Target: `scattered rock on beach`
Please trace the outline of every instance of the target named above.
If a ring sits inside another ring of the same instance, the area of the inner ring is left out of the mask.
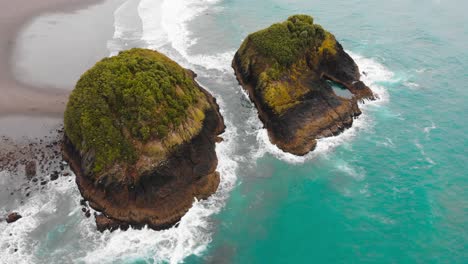
[[[11,213],[7,216],[6,221],[7,223],[11,223],[15,222],[21,218],[23,217],[19,214],[20,213],[14,212],[12,213]]]
[[[53,181],[57,180],[59,176],[59,173],[56,171],[54,171],[50,176],[50,180]]]

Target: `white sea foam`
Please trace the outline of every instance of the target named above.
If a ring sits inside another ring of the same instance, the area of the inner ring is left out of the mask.
[[[118,7],[114,13],[114,34],[113,38],[122,38],[141,37],[140,30],[135,23],[129,23],[129,21],[133,19],[132,9],[136,1],[126,1]],[[130,33],[133,35],[128,36],[123,33]]]
[[[189,49],[198,41],[188,29],[188,23],[205,12],[210,8],[210,12],[216,12],[215,4],[219,2],[218,0],[167,0],[163,1],[147,0],[142,0],[138,8],[139,13],[142,20],[143,28],[143,35],[142,39],[148,44],[148,48],[161,50],[164,46],[169,44],[182,58],[182,61],[177,61],[181,64],[186,67],[194,65],[203,67],[207,69],[212,69],[224,71],[231,71],[230,66],[234,51],[230,51],[212,55],[202,54],[198,54],[194,55],[189,53]],[[178,55],[173,58],[177,59]]]
[[[351,165],[351,164],[343,160],[338,160],[336,163],[337,167],[336,165],[337,170],[338,170],[342,172],[346,175],[348,175],[356,180],[361,181],[365,178],[366,174],[365,169]]]
[[[78,213],[79,207],[79,193],[74,182],[71,177],[59,177],[56,181],[50,182],[44,186],[44,190],[31,191],[31,196],[14,210],[19,212],[23,216],[19,220],[13,223],[7,225],[3,220],[0,224],[0,249],[1,253],[0,263],[35,263],[39,262],[33,254],[38,243],[35,238],[30,236],[32,232],[37,231],[40,226],[44,221],[44,219],[49,219],[57,214],[57,206],[64,198],[68,201],[74,201],[75,206],[69,208],[71,212]],[[0,177],[17,177],[17,175],[10,175],[6,172],[1,172]]]
[[[436,162],[429,157],[426,153],[423,145],[416,139],[414,142],[415,145],[418,149],[426,162],[430,164],[430,166],[436,165]]]
[[[433,130],[437,128],[436,124],[431,120],[430,123],[431,121],[431,126],[425,127],[423,129],[424,134],[426,135],[426,139],[429,139],[432,129]]]
[[[163,46],[167,44],[169,40],[169,36],[167,31],[162,27],[162,23],[163,15],[165,11],[162,6],[163,1],[159,0],[141,0],[138,6],[138,13],[141,19],[142,23],[142,38],[150,47],[154,49],[158,49]]]
[[[142,40],[143,29],[141,24],[141,20],[140,15],[138,11],[139,0],[135,0],[133,1],[125,1],[115,10],[114,15],[114,34],[112,39],[107,41],[107,47],[110,52],[110,56],[117,55],[119,51],[130,48],[131,47],[135,47],[135,42]]]
[[[363,113],[359,118],[355,119],[351,128],[336,136],[324,138],[317,140],[317,146],[315,150],[304,156],[297,156],[283,151],[269,141],[268,133],[266,129],[260,129],[257,135],[257,139],[259,143],[259,148],[253,152],[254,157],[259,158],[268,153],[281,160],[294,164],[303,163],[320,155],[326,154],[346,142],[355,137],[360,131],[367,130],[372,126],[372,117],[368,112],[388,102],[389,100],[389,95],[383,84],[390,82],[394,82],[393,78],[394,74],[383,65],[374,60],[348,51],[348,52],[357,64],[362,72],[366,73],[361,75],[361,80],[371,88],[376,96],[377,100],[364,102],[359,105]],[[251,121],[251,123],[261,122],[257,118]]]
[[[403,83],[404,85],[412,89],[417,89],[420,85],[414,82],[408,81],[407,81]]]
[[[379,145],[389,148],[395,148],[395,145],[392,139],[388,137],[386,137],[384,141],[376,141],[377,145]]]

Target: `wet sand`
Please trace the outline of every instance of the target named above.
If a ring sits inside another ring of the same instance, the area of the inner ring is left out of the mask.
[[[35,17],[45,12],[68,12],[94,4],[98,3],[102,0],[43,0],[39,1],[21,0],[12,1],[8,0],[0,0],[0,42],[0,116],[25,115],[56,117],[61,117],[67,101],[69,90],[50,87],[37,87],[20,83],[15,77],[11,68],[13,50],[16,44],[16,39],[21,28]]]
[[[100,3],[71,12],[63,12],[41,15],[35,18],[21,29],[16,39],[16,44],[13,50],[11,64],[14,75],[20,82],[41,87],[53,87],[68,90],[72,90],[81,75],[98,61],[110,55],[109,43],[114,37],[115,28],[114,24],[115,12],[124,0],[107,0]]]

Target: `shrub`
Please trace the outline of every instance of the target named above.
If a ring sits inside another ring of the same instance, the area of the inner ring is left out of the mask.
[[[325,39],[325,32],[321,26],[313,24],[313,17],[306,15],[295,15],[290,17],[285,22],[274,24],[268,28],[259,31],[249,35],[248,39],[253,43],[260,54],[266,57],[275,59],[281,66],[289,66],[295,62],[306,50],[318,45]]]
[[[264,100],[271,109],[278,114],[282,114],[291,107],[298,104],[303,96],[310,91],[301,81],[301,74],[310,69],[319,65],[321,60],[328,58],[327,56],[335,56],[337,52],[336,41],[333,35],[323,29],[320,25],[316,24],[311,16],[305,15],[295,15],[290,17],[284,22],[274,24],[267,28],[251,34],[247,38],[242,44],[239,50],[241,70],[245,73],[249,73],[256,78],[256,88],[262,95]]]

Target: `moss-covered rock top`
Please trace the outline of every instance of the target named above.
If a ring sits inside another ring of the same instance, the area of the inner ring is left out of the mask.
[[[275,113],[282,114],[286,111],[300,102],[300,98],[310,91],[309,85],[303,82],[303,75],[308,72],[307,79],[319,78],[317,69],[322,61],[332,58],[337,52],[337,43],[333,35],[314,22],[312,17],[307,15],[293,15],[283,22],[274,24],[267,28],[251,34],[243,42],[238,52],[240,60],[240,69],[243,73],[247,73],[256,85],[256,89],[262,94],[262,98]]]
[[[254,33],[248,37],[263,56],[273,58],[281,65],[288,66],[295,62],[306,50],[319,45],[325,40],[327,32],[319,25],[313,23],[313,17],[306,15],[295,15],[290,17],[284,22],[274,24],[267,28]]]
[[[112,166],[118,164],[120,170],[140,173],[162,160],[173,147],[189,140],[200,131],[205,115],[205,110],[211,107],[205,96],[193,79],[193,73],[184,69],[164,55],[155,51],[140,49],[131,49],[113,57],[103,59],[82,75],[71,95],[64,115],[65,132],[74,147],[82,153],[88,153],[92,160],[89,172],[97,177]]]

